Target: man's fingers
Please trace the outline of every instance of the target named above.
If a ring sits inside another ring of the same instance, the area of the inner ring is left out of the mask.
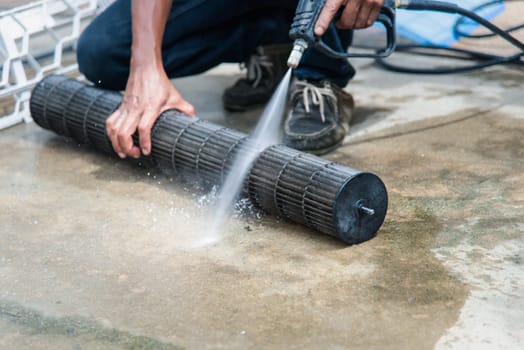
[[[112,144],[113,149],[117,153],[119,157],[123,158],[127,157],[120,147],[117,136],[118,129],[120,117],[121,117],[121,113],[120,109],[116,110],[106,121],[106,131],[109,138]]]
[[[182,98],[178,97],[176,102],[173,107],[167,107],[166,104],[164,108],[156,110],[145,111],[140,120],[138,126],[139,140],[141,152],[145,155],[149,155],[151,152],[151,131],[154,124],[162,112],[171,108],[177,109],[181,112],[190,116],[195,116],[195,111],[194,106]]]
[[[354,24],[354,29],[359,29],[366,28],[370,26],[374,23],[378,16],[380,12],[383,2],[382,0],[368,0],[362,2],[359,12]]]
[[[195,110],[194,106],[190,104],[190,103],[183,99],[182,100],[178,105],[176,108],[177,109],[181,112],[190,116],[194,116],[195,114]]]
[[[117,135],[118,142],[123,151],[125,155],[135,158],[139,158],[140,156],[140,149],[136,146],[134,145],[133,140],[131,135],[121,134]]]
[[[383,1],[373,1],[373,2],[368,19],[367,25],[370,26],[375,22],[378,17],[382,7],[384,3]]]
[[[133,141],[132,136],[137,129],[137,124],[141,117],[141,112],[136,111],[133,115],[129,114],[125,115],[125,118],[121,117],[118,127],[117,137],[119,146],[123,153],[129,156],[136,158],[140,157],[140,149],[134,145]]]
[[[116,132],[115,125],[120,115],[120,109],[117,109],[117,110],[110,115],[110,116],[106,121],[106,132],[109,137],[110,137]]]
[[[336,25],[338,28],[347,29],[354,29],[360,11],[362,6],[363,0],[348,0],[341,17],[337,22]]]
[[[155,122],[158,118],[160,114],[159,109],[154,111],[148,111],[143,114],[138,126],[139,140],[140,148],[143,155],[149,155],[151,151],[151,130]]]
[[[367,1],[366,2],[362,2],[357,15],[354,22],[354,29],[358,29],[365,28],[369,25],[367,25],[369,19],[373,4]]]
[[[375,22],[383,4],[383,0],[349,0],[346,5],[340,19],[335,24],[337,28],[344,29],[362,29],[371,26]]]
[[[132,135],[136,131],[137,125],[137,121],[140,116],[138,115],[131,115],[127,114],[119,120],[118,131],[116,135],[116,139],[118,146],[122,151],[125,155],[130,156],[137,159],[140,155],[140,151],[138,147],[134,146]]]
[[[315,27],[314,31],[315,35],[320,37],[324,34],[332,20],[341,6],[344,0],[327,0],[320,14]]]

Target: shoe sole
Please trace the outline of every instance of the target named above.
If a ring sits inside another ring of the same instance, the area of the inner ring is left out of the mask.
[[[321,156],[327,154],[336,149],[340,147],[343,144],[344,138],[336,143],[327,147],[316,149],[301,149],[290,146],[287,146],[296,150],[312,154],[317,156]]]

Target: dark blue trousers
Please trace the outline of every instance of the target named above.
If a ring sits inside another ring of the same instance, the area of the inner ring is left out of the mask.
[[[288,32],[298,0],[174,0],[167,22],[162,45],[162,53],[165,70],[170,78],[181,77],[201,73],[221,63],[228,62],[247,62],[248,58],[254,53],[257,46],[290,42]],[[80,71],[91,81],[101,87],[114,90],[124,90],[129,72],[132,36],[131,23],[131,0],[116,0],[113,4],[91,22],[78,39],[77,56]],[[355,73],[353,67],[345,60],[329,58],[314,50],[307,50],[301,63],[294,73],[298,78],[327,79],[340,86],[345,86]],[[346,30],[336,30],[332,25],[324,37],[325,41],[334,48],[345,51],[351,42],[353,32]]]

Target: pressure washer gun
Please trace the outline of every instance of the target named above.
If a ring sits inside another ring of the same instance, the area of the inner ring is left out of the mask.
[[[289,67],[296,68],[300,63],[303,53],[307,48],[312,47],[331,57],[338,58],[361,57],[377,58],[378,57],[387,57],[395,50],[396,44],[395,15],[395,4],[394,0],[385,0],[376,21],[384,25],[386,32],[386,46],[374,53],[364,53],[338,52],[330,47],[319,37],[315,36],[314,31],[314,27],[327,0],[300,0],[298,4],[294,19],[289,34],[291,39],[295,41],[287,63]],[[341,8],[334,20],[339,18],[343,9]]]

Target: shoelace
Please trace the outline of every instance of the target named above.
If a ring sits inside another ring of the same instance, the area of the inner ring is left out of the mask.
[[[251,56],[247,65],[247,81],[253,81],[252,86],[254,88],[258,87],[263,77],[263,73],[262,69],[265,68],[270,71],[273,67],[273,64],[269,56],[265,55],[255,55]]]
[[[333,99],[334,101],[338,100],[333,90],[329,86],[322,88],[316,86],[306,81],[297,81],[296,86],[302,89],[297,89],[295,93],[296,94],[302,93],[302,96],[305,109],[308,114],[310,113],[310,100],[313,105],[319,106],[320,113],[322,122],[325,123],[325,104],[323,96]]]

